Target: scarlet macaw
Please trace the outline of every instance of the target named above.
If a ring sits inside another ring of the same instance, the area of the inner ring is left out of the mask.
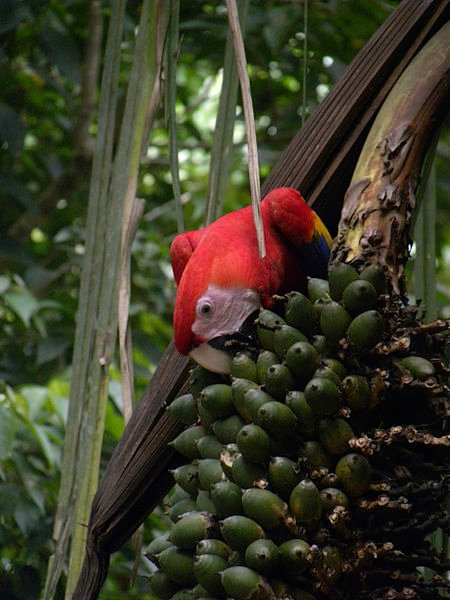
[[[305,290],[307,276],[325,276],[331,243],[331,237],[326,227],[318,216],[306,203],[298,191],[285,187],[272,190],[261,203],[261,210],[267,256],[259,258],[255,226],[250,206],[228,213],[203,229],[180,234],[173,241],[170,254],[172,266],[178,289],[174,313],[174,335],[176,348],[182,354],[189,355],[199,364],[210,370],[222,373],[230,372],[231,356],[225,351],[225,342],[237,334],[246,322],[260,307],[272,308],[274,294],[282,294],[291,290]]]

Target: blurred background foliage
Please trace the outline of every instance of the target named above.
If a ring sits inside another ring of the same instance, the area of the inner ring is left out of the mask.
[[[95,102],[98,96],[97,62],[101,64],[110,3],[97,0],[2,0],[0,19],[0,185],[2,205],[0,224],[0,587],[2,599],[38,599],[51,549],[51,528],[57,495],[64,424],[67,408],[80,271],[83,254],[89,178],[96,125]],[[171,320],[175,290],[168,257],[170,242],[177,230],[168,154],[168,135],[161,109],[142,163],[138,194],[145,199],[145,210],[133,245],[131,314],[137,397],[142,392],[172,334]],[[220,85],[227,26],[224,4],[218,0],[181,1],[176,107],[181,187],[186,229],[202,226],[208,182],[209,163]],[[303,2],[282,0],[252,0],[245,33],[263,179],[280,154],[301,125],[304,24]],[[326,0],[309,2],[306,118],[323,98],[355,55],[398,3],[386,0]],[[449,132],[442,134],[436,153],[438,311],[443,316],[450,317]],[[238,108],[231,170],[224,211],[232,210],[249,203],[242,109]],[[134,555],[130,546],[114,559],[102,598],[150,598],[142,576],[132,590],[128,590]],[[119,374],[113,367],[103,456],[106,462],[123,429]],[[128,78],[141,2],[129,0],[121,66],[122,85]],[[164,515],[153,515],[146,524],[146,537],[164,525]],[[141,564],[141,576],[149,568]]]

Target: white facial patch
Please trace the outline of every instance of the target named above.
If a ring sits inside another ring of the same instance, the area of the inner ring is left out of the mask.
[[[203,296],[198,299],[196,307],[196,317],[192,329],[193,333],[207,340],[213,339],[222,335],[236,333],[240,328],[248,316],[260,308],[260,301],[259,294],[254,290],[246,288],[224,288],[214,285],[210,285]]]

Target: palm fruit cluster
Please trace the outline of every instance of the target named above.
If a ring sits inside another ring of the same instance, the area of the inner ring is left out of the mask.
[[[280,314],[262,309],[256,321],[258,348],[236,353],[230,376],[219,376],[196,366],[192,371],[191,392],[176,399],[169,408],[187,427],[173,442],[173,446],[188,461],[172,472],[176,485],[166,500],[171,530],[151,543],[146,553],[156,566],[150,585],[155,596],[162,599],[204,598],[321,600],[326,599],[391,599],[438,598],[450,586],[445,574],[450,565],[441,544],[432,541],[450,531],[450,514],[445,508],[450,476],[449,395],[449,367],[443,351],[448,340],[448,322],[419,323],[416,307],[406,307],[386,294],[383,270],[374,264],[358,274],[352,267],[340,263],[330,269],[329,280],[309,279],[307,296],[295,291],[280,299]]]

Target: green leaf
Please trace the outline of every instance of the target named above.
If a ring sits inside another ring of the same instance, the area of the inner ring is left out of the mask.
[[[33,385],[25,385],[20,388],[19,392],[22,397],[26,400],[28,407],[28,415],[30,419],[34,421],[38,416],[41,411],[44,404],[48,397],[47,388],[43,386]]]
[[[14,440],[17,427],[17,419],[13,412],[4,405],[0,405],[0,460],[4,460],[12,450]]]
[[[9,151],[15,157],[19,155],[22,151],[25,134],[25,128],[18,114],[8,105],[0,103],[0,140],[6,143]]]
[[[9,277],[1,275],[0,276],[0,295],[3,295],[10,286],[11,282]]]
[[[3,296],[6,303],[9,307],[22,321],[26,327],[30,326],[31,317],[35,314],[39,307],[38,301],[34,297],[26,288],[19,288],[19,289],[8,291]]]

